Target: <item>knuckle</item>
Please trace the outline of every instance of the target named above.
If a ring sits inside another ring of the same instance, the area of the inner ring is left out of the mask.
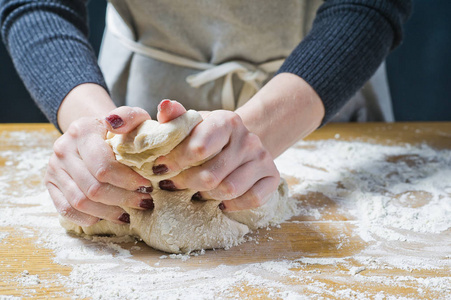
[[[86,117],[84,117],[72,122],[67,131],[63,136],[65,136],[65,135],[74,139],[83,138],[88,134],[96,132],[99,133],[101,130],[103,133],[104,128],[103,121],[96,118]]]
[[[248,202],[250,208],[257,208],[263,205],[264,204],[263,197],[262,197],[258,194],[252,191],[249,191],[247,196]]]
[[[197,145],[192,145],[189,150],[189,151],[195,159],[203,159],[207,157],[208,153],[208,149],[206,145],[204,144],[195,144]]]
[[[75,209],[71,206],[68,204],[61,204],[57,206],[56,207],[57,211],[61,216],[71,219],[73,218],[71,217],[75,215]]]
[[[257,152],[257,159],[260,161],[265,161],[269,159],[270,157],[270,155],[268,151],[264,150]]]
[[[201,182],[202,182],[205,189],[208,190],[212,190],[214,189],[219,185],[220,181],[219,179],[213,172],[209,171],[203,171],[200,175]]]
[[[66,153],[66,149],[65,142],[61,137],[60,139],[56,140],[53,146],[53,151],[56,156],[57,157],[62,158],[64,157]]]
[[[109,175],[110,168],[109,167],[105,165],[102,165],[98,167],[95,173],[95,177],[98,181],[103,182],[107,182]]]
[[[74,138],[78,138],[79,137],[81,132],[83,131],[83,127],[82,123],[78,120],[74,122],[69,126],[69,127],[66,133],[68,135]]]
[[[100,198],[100,195],[103,189],[103,184],[99,183],[100,182],[96,182],[92,184],[88,187],[87,194],[86,196],[90,199],[95,200]]]
[[[242,120],[241,118],[238,114],[231,112],[228,118],[230,123],[233,127],[237,127],[241,125],[242,124]]]
[[[236,187],[233,183],[233,182],[226,180],[224,180],[221,184],[221,186],[222,194],[226,195],[228,199],[236,198],[237,196],[237,191]]]
[[[73,198],[72,207],[75,209],[79,211],[84,211],[89,200],[83,195],[84,196],[79,196],[74,199]]]
[[[243,145],[244,143],[244,148],[248,150],[246,151],[254,152],[258,149],[262,149],[262,144],[258,136],[254,134],[249,132],[245,137],[244,140]]]

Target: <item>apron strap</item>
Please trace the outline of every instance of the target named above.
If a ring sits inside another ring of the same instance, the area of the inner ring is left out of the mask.
[[[227,110],[233,110],[245,104],[261,87],[264,81],[268,79],[270,73],[276,72],[284,62],[284,59],[280,59],[253,66],[246,62],[236,61],[232,61],[217,65],[195,61],[190,59],[159,50],[155,48],[143,45],[133,40],[129,37],[125,35],[118,29],[111,13],[107,13],[106,21],[108,30],[127,48],[136,53],[164,62],[188,68],[201,70],[203,71],[189,76],[185,79],[190,86],[197,88],[207,83],[218,79],[224,77],[224,81],[221,95],[222,107]],[[244,83],[236,105],[233,86],[233,75],[237,75]]]

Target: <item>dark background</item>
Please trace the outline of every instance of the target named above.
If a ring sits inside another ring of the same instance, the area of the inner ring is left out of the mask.
[[[403,44],[390,54],[387,60],[387,70],[396,121],[451,121],[451,19],[449,15],[451,11],[451,0],[414,0],[414,11],[406,25]],[[0,42],[0,123],[17,122],[47,122],[47,120],[35,105],[16,73],[4,46]],[[97,53],[100,45],[105,21],[105,10],[106,2],[102,0],[89,1],[90,40]]]

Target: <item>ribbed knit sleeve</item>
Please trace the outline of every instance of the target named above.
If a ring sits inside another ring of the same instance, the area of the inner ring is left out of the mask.
[[[318,11],[311,30],[304,40],[298,45],[282,66],[278,73],[287,72],[297,74],[312,86],[324,103],[326,113],[322,123],[326,124],[364,84],[372,75],[388,54],[390,50],[394,48],[400,43],[402,36],[402,26],[411,11],[411,1],[405,0],[326,0]]]
[[[12,58],[16,69],[33,98],[50,121],[57,126],[57,112],[64,97],[76,86],[83,83],[96,83],[107,89],[93,50],[88,41],[86,0],[0,0],[0,20],[2,37]]]

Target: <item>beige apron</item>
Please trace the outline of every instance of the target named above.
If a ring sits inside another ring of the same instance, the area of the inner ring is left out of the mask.
[[[145,109],[154,117],[158,103],[163,99],[176,99],[187,108],[201,110],[227,109],[233,110],[242,105],[275,74],[285,59],[309,31],[317,9],[323,1],[319,0],[286,0],[281,6],[279,1],[252,1],[232,0],[222,1],[200,0],[193,1],[175,0],[110,0],[107,10],[107,27],[102,45],[99,61],[112,97],[117,105],[139,106]],[[368,84],[352,98],[333,120],[337,121],[393,121],[393,115],[383,66]]]

